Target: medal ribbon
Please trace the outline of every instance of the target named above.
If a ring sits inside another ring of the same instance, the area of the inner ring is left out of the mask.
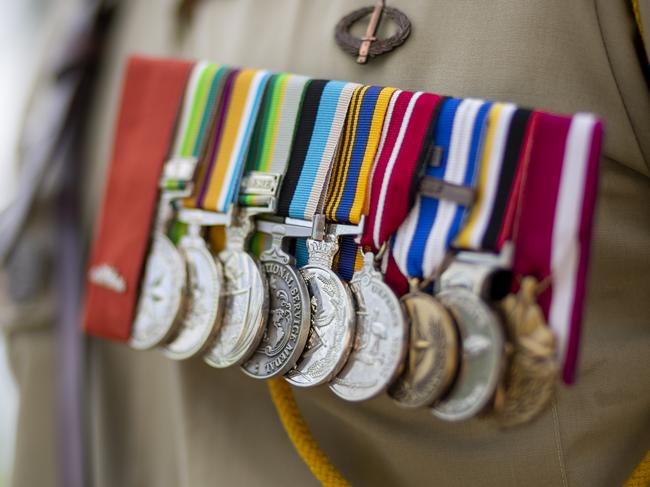
[[[421,150],[433,115],[442,98],[437,95],[419,92],[398,91],[393,94],[388,107],[376,156],[371,175],[367,217],[361,241],[362,245],[372,248],[376,253],[397,229],[407,215],[411,205],[411,197],[415,176],[418,172],[421,162]],[[405,137],[408,132],[408,140],[405,144]]]
[[[231,71],[226,77],[223,92],[210,136],[211,138],[197,186],[197,197],[194,203],[198,208],[221,213],[227,213],[234,201],[248,151],[256,118],[270,74],[266,71],[246,69]]]
[[[213,112],[215,98],[220,79],[226,69],[214,63],[198,62],[194,66],[186,88],[176,130],[176,134],[171,146],[171,150],[163,171],[163,188],[169,190],[175,190],[184,189],[189,181],[193,178],[204,140],[204,136]]]
[[[359,84],[337,81],[314,80],[309,84],[304,97],[300,120],[291,154],[290,161],[280,195],[278,211],[279,215],[310,221],[322,205],[329,175],[341,134],[352,95]]]
[[[422,279],[432,277],[439,268],[453,239],[457,234],[466,208],[462,204],[449,200],[419,195],[413,208],[395,235],[393,249],[393,256],[401,272],[406,276]],[[490,103],[475,99],[447,99],[443,104],[438,117],[432,139],[433,145],[441,149],[441,157],[438,167],[426,167],[426,175],[451,184],[467,187],[473,187],[480,144],[483,137],[485,119],[488,112],[495,107]]]
[[[267,91],[257,120],[246,166],[247,171],[255,171],[284,176],[286,171],[301,105],[306,86],[310,81],[308,77],[286,73],[272,75],[268,83]],[[267,206],[271,196],[249,194],[239,196],[239,201],[242,206]]]
[[[563,380],[571,384],[575,378],[586,283],[593,216],[597,187],[598,167],[602,138],[602,124],[594,115],[581,113],[571,118],[540,112],[534,115],[536,126],[525,180],[522,184],[521,202],[514,232],[515,251],[513,269],[516,276],[532,275],[541,281],[550,277],[551,284],[539,297],[539,302],[558,341],[558,354],[563,367]]]
[[[89,276],[86,286],[83,326],[88,333],[120,341],[128,341],[138,298],[138,291],[149,245],[151,228],[159,198],[158,186],[168,145],[174,137],[174,127],[193,68],[192,64],[185,62],[134,57],[129,60],[125,77],[116,129],[116,135],[106,189],[88,267],[90,273],[99,270],[106,276],[122,278],[125,288],[120,292],[102,282]]]
[[[372,167],[379,146],[383,125],[390,101],[397,89],[372,86],[366,86],[355,90],[351,101],[336,159],[332,171],[325,208],[325,215],[329,221],[346,224],[359,224],[366,205],[367,195]],[[339,239],[339,251],[336,263],[338,272],[343,279],[350,280],[354,271],[362,265],[363,259],[353,236],[344,236]]]
[[[348,111],[344,133],[333,169],[326,205],[325,213],[328,220],[346,224],[359,224],[365,206],[367,191],[372,167],[379,145],[383,125],[389,103],[396,89],[373,86],[366,86],[355,92]]]
[[[476,198],[463,229],[455,243],[456,247],[469,249],[499,251],[507,235],[501,230],[512,223],[511,219],[506,218],[508,201],[518,201],[516,178],[519,169],[525,140],[532,112],[526,109],[518,109],[514,104],[495,104],[488,117],[488,125],[478,180]]]

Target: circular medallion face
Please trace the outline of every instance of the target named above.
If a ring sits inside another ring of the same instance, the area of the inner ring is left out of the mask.
[[[499,303],[507,330],[512,352],[491,414],[501,427],[509,427],[525,423],[533,419],[546,409],[553,397],[560,368],[557,357],[556,338],[546,322],[541,309],[537,303],[539,284],[534,278],[528,276],[523,279],[518,293],[509,295]]]
[[[267,278],[269,289],[269,315],[261,343],[255,352],[242,366],[243,371],[251,377],[265,379],[284,374],[295,364],[303,350],[308,336],[310,323],[309,296],[305,282],[293,265],[281,263],[276,261],[264,261],[262,265]]]
[[[224,301],[224,311],[221,327],[217,334],[215,339],[204,358],[207,363],[215,367],[222,368],[237,364],[250,357],[259,344],[265,330],[266,320],[268,313],[268,289],[265,276],[259,262],[244,251],[234,250],[225,250],[218,255],[224,267],[225,286]]]
[[[310,297],[311,325],[306,346],[296,365],[284,376],[291,384],[302,387],[316,386],[330,381],[341,370],[347,359],[351,349],[356,323],[356,313],[352,297],[347,285],[332,270],[314,265],[305,265],[300,271],[308,287]]]
[[[431,295],[421,292],[412,292],[401,299],[410,323],[410,334],[408,354],[405,370],[389,389],[389,395],[401,406],[413,408],[428,406],[445,394],[454,378],[458,368],[458,333],[453,318],[444,306]]]
[[[439,293],[436,297],[452,313],[459,328],[462,346],[462,356],[458,375],[449,393],[431,409],[436,417],[449,421],[459,421],[468,419],[478,414],[486,407],[493,397],[503,371],[504,337],[501,325],[495,313],[481,298],[466,289],[452,288]]]
[[[356,332],[352,350],[344,367],[329,385],[333,392],[347,401],[362,401],[374,397],[383,392],[401,371],[406,350],[407,340],[407,324],[398,299],[392,291],[383,281],[381,274],[375,270],[371,254],[366,254],[364,267],[353,276],[350,286],[357,305],[357,319]]]
[[[152,348],[163,343],[175,334],[180,322],[186,289],[186,268],[180,253],[166,235],[157,231],[154,236],[146,266],[135,319],[129,344],[134,348],[143,350]]]
[[[186,262],[188,280],[188,292],[185,309],[179,330],[173,340],[164,346],[164,352],[168,357],[179,360],[188,358],[202,352],[211,342],[219,326],[222,307],[221,302],[221,297],[223,282],[223,275],[220,262],[216,260],[201,237],[185,236],[180,242],[179,249]]]

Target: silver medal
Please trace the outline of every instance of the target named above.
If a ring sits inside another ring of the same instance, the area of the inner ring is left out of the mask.
[[[376,270],[373,253],[365,253],[363,268],[354,274],[350,284],[357,306],[357,321],[356,332],[353,348],[346,364],[329,386],[338,396],[349,401],[363,401],[376,396],[385,391],[401,371],[407,348],[407,324],[399,300],[383,280],[381,273]]]
[[[211,342],[218,329],[222,312],[221,296],[223,284],[223,275],[221,264],[214,256],[200,234],[200,226],[192,224],[188,226],[188,234],[183,237],[179,244],[179,249],[184,258],[187,267],[188,281],[188,293],[184,315],[178,333],[173,340],[164,346],[164,352],[168,357],[179,360],[188,358],[202,352]]]
[[[294,258],[282,250],[281,246],[284,235],[282,227],[276,224],[274,232],[272,247],[261,255],[262,266],[265,272],[269,288],[269,315],[262,340],[256,351],[242,366],[244,372],[254,378],[265,379],[284,374],[295,364],[303,350],[308,337],[310,322],[310,304],[307,286],[294,264]]]
[[[186,269],[182,257],[170,239],[161,230],[155,230],[149,256],[146,263],[141,292],[129,344],[134,348],[142,350],[150,349],[163,343],[173,337],[178,328],[183,310],[184,300],[186,289]]]
[[[354,302],[348,287],[331,268],[334,257],[339,248],[334,235],[326,235],[323,240],[308,239],[309,263],[300,270],[309,290],[311,309],[311,327],[306,347],[296,365],[284,376],[291,384],[302,387],[316,386],[330,381],[342,368],[350,352],[356,323]]]
[[[503,331],[496,314],[481,298],[471,291],[461,287],[444,290],[435,296],[453,315],[460,331],[462,346],[462,353],[459,373],[449,393],[431,409],[436,417],[449,421],[462,421],[475,416],[484,410],[493,398],[503,371],[504,341]]]
[[[205,361],[212,366],[222,368],[237,364],[250,357],[257,347],[264,334],[268,310],[268,289],[265,275],[259,261],[245,252],[246,243],[253,230],[253,224],[250,218],[238,215],[227,229],[226,249],[219,254],[219,258],[223,264],[225,277],[224,312],[221,327],[212,345],[204,357]]]

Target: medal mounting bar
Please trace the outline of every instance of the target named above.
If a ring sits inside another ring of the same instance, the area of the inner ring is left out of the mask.
[[[424,196],[438,199],[447,200],[466,207],[471,206],[474,202],[477,194],[473,188],[448,182],[440,179],[429,176],[425,176],[420,180],[419,193]]]
[[[365,215],[361,215],[361,218],[359,223],[355,225],[353,224],[348,224],[332,223],[327,225],[327,233],[337,236],[359,236],[363,233],[365,221]]]
[[[274,213],[277,206],[277,197],[282,179],[282,174],[257,171],[250,171],[242,178],[240,186],[240,204],[250,204],[249,198],[254,197],[254,203],[250,206],[246,206],[241,208],[246,214],[270,213]]]
[[[461,251],[456,254],[451,262],[436,282],[437,291],[460,287],[468,289],[476,294],[489,301],[498,301],[507,295],[510,291],[512,279],[511,267],[512,255],[512,246],[506,243],[500,254],[496,254],[485,252],[473,252]]]
[[[288,217],[283,218],[271,215],[266,215],[256,220],[256,229],[261,232],[269,234],[282,233],[285,237],[292,238],[311,238],[315,240],[322,240],[326,234],[331,234],[336,236],[347,235],[357,235],[361,233],[363,228],[362,224],[358,225],[326,224],[324,215],[319,214],[314,216],[314,220],[310,221]],[[282,228],[281,232],[278,227]]]
[[[160,188],[169,192],[177,192],[182,193],[180,197],[185,197],[191,195],[191,190],[192,182],[198,161],[197,157],[173,157],[167,161],[163,167],[163,172],[159,183]]]
[[[183,208],[178,211],[177,219],[181,222],[189,225],[208,226],[229,226],[232,220],[232,211],[230,210],[226,213],[213,212],[200,209],[195,209]]]
[[[256,220],[256,229],[261,232],[271,235],[281,234],[283,237],[294,238],[307,238],[312,236],[312,230],[313,224],[309,221],[291,218],[276,217],[269,215],[265,215],[264,218]]]
[[[198,163],[198,158],[194,157],[173,157],[164,164],[161,182],[163,186],[170,181],[177,181],[188,182],[192,180]]]

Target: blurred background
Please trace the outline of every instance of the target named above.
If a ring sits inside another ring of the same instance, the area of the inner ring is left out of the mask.
[[[17,142],[22,123],[22,114],[29,95],[31,84],[37,67],[40,61],[46,36],[45,20],[56,0],[0,0],[0,193],[0,210],[4,209],[14,196],[17,170],[16,161]],[[18,403],[16,387],[8,367],[5,334],[0,332],[0,487],[7,486],[13,457],[16,417]]]

